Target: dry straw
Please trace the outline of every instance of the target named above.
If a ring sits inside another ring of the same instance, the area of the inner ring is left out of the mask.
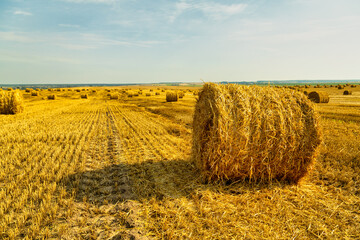
[[[184,93],[183,91],[179,91],[178,93],[178,97],[181,98],[183,98],[185,94]]]
[[[0,114],[14,114],[22,112],[24,108],[24,103],[23,98],[20,92],[21,91],[11,91],[5,92],[1,91],[0,94]]]
[[[81,97],[83,99],[88,99],[88,94],[82,94]]]
[[[146,93],[146,96],[151,96],[151,94],[150,93]]]
[[[56,100],[57,96],[56,98],[56,95],[48,95],[47,98],[49,100]]]
[[[227,180],[270,181],[274,179],[296,183],[305,176],[312,166],[321,140],[318,118],[313,105],[302,92],[267,87],[230,85],[218,85],[211,83],[205,83],[195,107],[193,123],[193,159],[205,179],[209,181]]]
[[[174,102],[178,101],[178,94],[175,92],[167,92],[166,95],[166,101],[169,102]]]
[[[117,100],[118,99],[118,95],[116,94],[111,94],[109,95],[111,100]]]
[[[329,94],[327,92],[321,91],[313,91],[308,94],[308,98],[313,102],[318,103],[328,103],[329,101]]]
[[[31,96],[39,96],[39,92],[35,91],[32,91],[31,94]]]
[[[343,93],[343,95],[352,95],[352,91],[350,90],[345,90]]]

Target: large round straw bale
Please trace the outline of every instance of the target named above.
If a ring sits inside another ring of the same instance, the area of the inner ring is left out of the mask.
[[[327,92],[321,91],[313,91],[308,94],[308,98],[312,101],[316,103],[328,103],[329,101],[329,94]]]
[[[289,90],[269,87],[230,85],[218,85],[211,83],[205,83],[195,107],[193,123],[193,159],[205,179],[209,181],[228,180],[269,181],[276,179],[296,183],[311,169],[318,147],[321,142],[321,136],[317,115],[312,104],[303,93]]]
[[[174,102],[178,101],[178,94],[175,92],[167,92],[166,95],[166,101],[169,102]]]
[[[352,91],[350,90],[345,90],[343,93],[343,95],[352,95]]]
[[[83,99],[88,99],[88,94],[82,94],[81,97]]]
[[[0,114],[14,114],[22,112],[24,108],[24,104],[22,95],[19,90],[15,90],[17,91],[1,92],[0,95]]]

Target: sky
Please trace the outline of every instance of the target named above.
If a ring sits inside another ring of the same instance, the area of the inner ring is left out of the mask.
[[[148,83],[171,82],[288,80],[360,79],[360,0],[226,0],[211,1],[205,0],[158,0],[154,1],[144,0],[0,0],[0,84],[93,83]]]

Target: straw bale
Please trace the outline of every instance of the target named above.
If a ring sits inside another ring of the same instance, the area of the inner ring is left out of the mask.
[[[31,94],[31,96],[39,96],[39,92],[35,91],[32,91]]]
[[[328,103],[329,101],[329,94],[327,92],[321,91],[313,91],[308,94],[308,98],[313,102],[318,103]]]
[[[178,93],[178,97],[181,98],[183,98],[185,94],[184,93],[183,91],[179,91]]]
[[[117,94],[110,94],[110,99],[115,100],[119,98]]]
[[[48,95],[47,98],[49,100],[56,100],[57,96],[55,95]]]
[[[150,93],[146,93],[146,96],[151,96],[151,94]]]
[[[345,90],[343,93],[343,95],[352,95],[352,91],[350,90]]]
[[[82,94],[81,97],[83,99],[88,99],[88,94]]]
[[[17,91],[11,91],[5,92],[1,91],[0,94],[0,114],[14,114],[22,112],[24,108],[24,103],[23,98],[20,92],[21,91],[15,90]]]
[[[167,92],[166,95],[166,101],[169,102],[174,102],[178,101],[178,94],[175,92]]]
[[[310,171],[317,153],[318,146],[321,142],[321,133],[319,128],[318,117],[314,110],[314,105],[300,92],[269,87],[230,85],[218,85],[211,83],[205,83],[195,107],[193,123],[193,143],[192,156],[195,164],[206,181],[241,180],[259,182],[264,181],[281,180],[296,183]]]

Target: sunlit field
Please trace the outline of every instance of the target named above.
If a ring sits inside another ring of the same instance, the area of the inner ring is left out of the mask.
[[[316,111],[320,114],[323,134],[323,142],[313,171],[297,185],[290,185],[282,182],[262,183],[235,182],[229,183],[205,183],[191,160],[192,134],[192,121],[198,88],[187,87],[137,86],[127,87],[38,90],[36,95],[22,90],[25,103],[23,112],[13,115],[0,115],[0,239],[39,239],[43,238],[64,239],[360,239],[360,85],[339,89],[335,87],[307,88],[295,88],[300,91],[327,91],[330,97],[329,103],[316,104]],[[184,97],[174,102],[166,102],[166,92],[183,91]],[[351,90],[353,95],[343,95],[344,90]],[[48,98],[51,94],[56,96],[54,100]]]

